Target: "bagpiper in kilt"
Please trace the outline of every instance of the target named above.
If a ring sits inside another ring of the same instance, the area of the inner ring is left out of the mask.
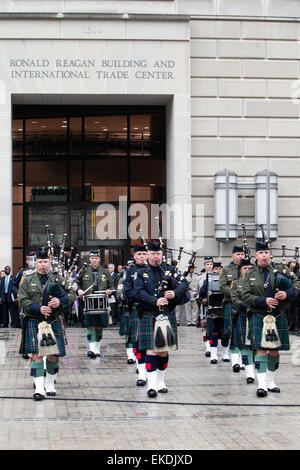
[[[223,306],[222,306],[214,310],[214,316],[210,315],[209,294],[209,287],[211,276],[213,276],[215,280],[219,280],[220,273],[222,272],[222,264],[219,262],[214,262],[212,272],[208,272],[199,292],[199,297],[206,310],[206,334],[209,339],[210,345],[210,352],[211,364],[217,364],[218,360],[218,339],[221,343],[222,362],[230,362],[228,353],[229,345],[229,335],[225,333],[224,328]],[[217,295],[222,296],[222,295],[219,291]],[[215,313],[218,309],[218,314]]]
[[[242,285],[244,277],[247,271],[253,268],[253,265],[250,258],[241,259],[240,267],[241,277],[233,282],[231,288],[231,296],[232,302],[236,309],[236,313],[232,322],[232,332],[230,344],[232,349],[238,348],[241,351],[242,361],[245,367],[246,383],[250,384],[254,382],[255,378],[253,359],[254,351],[251,350],[250,341],[247,337],[248,333],[248,318],[247,314],[249,307],[242,299]]]
[[[37,250],[35,265],[36,271],[26,276],[20,286],[18,299],[20,307],[24,310],[24,315],[22,339],[20,349],[20,354],[32,354],[31,374],[34,378],[35,391],[33,396],[34,400],[42,400],[45,396],[45,391],[48,396],[55,396],[56,392],[54,384],[59,369],[58,356],[65,356],[65,348],[61,314],[64,307],[72,304],[76,297],[75,291],[71,289],[67,292],[65,281],[62,276],[50,272],[51,266],[51,262],[47,250],[43,249]],[[38,338],[38,331],[40,325],[45,325],[51,331],[50,338],[45,338],[45,342],[49,347],[51,342],[55,347],[56,355],[54,352],[47,354],[46,367],[46,376],[44,380],[44,367],[42,350],[40,346],[41,341]],[[51,336],[52,332],[55,336]]]
[[[278,393],[280,392],[280,388],[275,384],[275,372],[279,366],[279,350],[289,350],[288,326],[285,311],[300,289],[300,281],[286,268],[282,266],[277,268],[276,270],[272,268],[270,247],[267,242],[258,242],[256,245],[256,266],[251,270],[246,273],[242,286],[242,299],[250,308],[249,331],[249,335],[252,350],[256,350],[256,354],[254,359],[258,383],[258,388],[256,393],[258,397],[263,397],[267,395],[268,391]]]
[[[235,245],[232,250],[232,257],[233,261],[226,267],[222,271],[220,278],[220,290],[224,295],[224,334],[231,336],[232,330],[232,321],[234,316],[236,312],[236,309],[231,300],[231,293],[230,289],[232,282],[240,277],[240,265],[241,259],[245,259],[245,253],[243,247]],[[240,351],[237,347],[233,349],[230,346],[231,354],[231,363],[233,372],[239,372],[242,366]]]
[[[175,267],[162,264],[163,251],[160,241],[155,240],[148,242],[148,265],[143,269],[136,272],[134,283],[134,287],[137,292],[137,300],[139,304],[140,323],[139,324],[139,336],[138,340],[140,349],[146,349],[146,371],[148,386],[147,395],[151,398],[156,397],[158,392],[167,394],[168,390],[165,384],[165,375],[168,364],[168,351],[178,346],[176,317],[175,312],[176,305],[182,302],[189,300],[188,289],[188,283],[183,276],[178,279],[173,278],[176,272]],[[157,336],[160,328],[165,328],[168,339],[166,344],[161,337],[159,343],[166,345],[162,347],[158,347],[158,336],[155,338],[155,328]],[[163,284],[165,288],[162,290]]]
[[[92,294],[96,291],[105,291],[107,296],[111,295],[114,288],[114,284],[109,270],[100,265],[100,250],[91,250],[89,254],[89,259],[90,265],[82,272],[77,281],[78,286],[77,293],[79,297],[83,297],[86,290],[88,294]],[[87,329],[87,337],[89,348],[87,356],[93,359],[100,356],[102,333],[102,317],[100,315],[94,314],[85,314],[85,326]]]
[[[146,245],[139,244],[134,246],[134,252],[133,254],[134,262],[125,272],[123,278],[123,298],[124,302],[127,307],[127,313],[129,317],[129,326],[127,338],[127,347],[128,363],[130,360],[130,354],[132,350],[132,354],[135,358],[139,375],[135,385],[140,386],[144,386],[146,383],[146,375],[145,364],[146,348],[139,348],[139,322],[136,299],[136,290],[134,286],[134,280],[137,272],[145,267],[146,262],[148,255]]]

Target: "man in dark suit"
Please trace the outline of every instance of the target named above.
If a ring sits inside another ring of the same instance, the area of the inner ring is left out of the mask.
[[[120,280],[120,276],[119,273],[115,271],[115,266],[113,263],[109,263],[111,264],[108,264],[108,269],[110,273],[114,284],[114,288],[117,289],[119,278]],[[111,312],[112,317],[113,325],[116,325],[119,319],[118,312],[117,304],[116,302],[110,304]]]
[[[15,306],[15,301],[17,294],[17,290],[14,284],[14,279],[11,273],[11,266],[6,266],[4,270],[6,275],[1,279],[0,289],[2,306],[3,306],[3,327],[9,327],[9,319],[11,328],[17,328],[17,320]]]

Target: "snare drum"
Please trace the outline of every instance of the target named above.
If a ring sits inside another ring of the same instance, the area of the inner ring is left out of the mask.
[[[106,293],[101,291],[97,291],[92,294],[84,296],[83,299],[84,305],[83,310],[84,316],[93,315],[93,316],[97,315],[97,323],[100,324],[96,326],[107,327],[109,322],[109,310],[107,298]]]

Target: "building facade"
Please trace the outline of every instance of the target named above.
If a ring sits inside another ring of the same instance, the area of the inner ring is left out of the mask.
[[[214,174],[225,168],[236,173],[240,182],[252,182],[256,174],[267,168],[278,175],[278,237],[273,246],[284,244],[291,249],[298,245],[299,235],[299,109],[300,2],[285,0],[174,0],[107,1],[47,0],[43,1],[1,0],[0,5],[0,147],[1,169],[0,202],[0,258],[3,265],[13,263],[14,271],[23,264],[25,253],[45,241],[45,226],[49,225],[59,243],[64,232],[68,233],[68,245],[77,245],[83,254],[93,247],[100,247],[106,261],[125,262],[141,228],[148,239],[157,236],[156,218],[164,207],[160,222],[169,247],[196,251],[199,258],[208,255],[227,260],[233,243],[216,241],[214,234]],[[249,189],[238,194],[238,223],[254,223],[254,193]],[[254,232],[250,229],[248,235],[249,246],[254,246]],[[243,243],[240,230],[235,243]]]

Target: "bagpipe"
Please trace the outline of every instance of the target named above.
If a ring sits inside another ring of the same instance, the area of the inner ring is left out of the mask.
[[[275,291],[285,291],[292,287],[293,281],[296,277],[294,273],[287,268],[286,263],[286,249],[287,249],[284,243],[281,248],[282,252],[282,263],[275,263],[272,252],[270,244],[269,243],[271,254],[271,262],[267,264],[275,276],[275,286],[274,284]],[[263,242],[269,242],[266,238],[264,230],[263,225],[260,225],[262,233]],[[294,256],[296,259],[298,248],[296,246]]]
[[[295,273],[289,269],[286,265],[286,251],[293,251],[294,253],[292,264],[293,263],[295,267],[298,263],[299,255],[299,247],[295,247],[294,249],[288,249],[285,244],[281,244],[281,255],[282,261],[275,263],[273,254],[274,250],[280,250],[280,248],[272,248],[269,241],[266,236],[263,224],[259,224],[262,235],[262,240],[264,243],[268,243],[268,246],[271,253],[271,261],[267,263],[269,268],[270,268],[275,276],[275,292],[280,290],[285,291],[292,287],[293,282],[296,278]],[[247,241],[245,225],[242,224],[244,244],[243,249],[244,247],[245,255],[246,257],[251,258],[250,249],[249,249]]]
[[[49,257],[51,261],[51,271],[55,273],[59,273],[59,266],[60,248],[56,245],[54,240],[55,238],[54,233],[49,231],[49,225],[45,225],[46,233],[46,249]]]
[[[170,284],[172,281],[170,273],[171,274],[169,270],[165,270],[162,264],[158,264],[158,265],[160,269],[163,274],[163,277],[158,287],[159,297],[163,297],[166,290],[171,289],[172,289],[171,284]],[[160,229],[158,217],[155,218],[158,224],[158,238],[162,247],[163,251],[164,254],[166,252],[165,251],[163,242]],[[145,239],[143,233],[144,232],[140,229],[139,231],[141,240],[141,243],[146,250],[147,251],[148,251],[148,247]],[[164,259],[165,259],[163,256],[163,262],[165,263]],[[177,287],[178,283],[176,286]]]
[[[164,266],[160,263],[159,266],[163,274],[163,276],[158,287],[159,297],[163,297],[167,290],[175,290],[186,277],[189,273],[194,264],[196,256],[196,252],[189,253],[184,251],[181,245],[178,250],[172,248],[168,248],[163,242],[163,240],[159,223],[159,219],[157,216],[156,219],[158,230],[158,238],[160,242],[164,254],[163,258],[163,262]],[[184,270],[182,274],[179,264],[181,260],[182,254],[183,253],[191,255],[187,266]],[[183,297],[178,301],[177,305],[182,305],[189,301],[191,297],[188,290]],[[175,263],[174,262],[173,252],[178,251],[178,255],[177,259]],[[165,311],[168,309],[164,307],[160,307],[160,311]],[[170,255],[169,263],[166,255],[169,251]]]
[[[64,233],[63,235],[63,239],[60,248],[58,260],[58,269],[61,275],[64,275],[66,259],[65,246],[67,237],[67,233]]]
[[[69,288],[64,286],[60,284],[58,279],[55,275],[53,278],[53,274],[52,272],[52,277],[49,273],[45,273],[46,278],[47,276],[47,281],[43,289],[43,305],[47,305],[48,301],[54,298],[60,299],[68,295]],[[64,308],[63,305],[62,308]]]
[[[38,353],[40,356],[57,355],[59,354],[59,352],[55,336],[51,324],[52,314],[45,315],[45,320],[41,321],[38,325],[38,331],[37,335],[38,345]],[[43,298],[42,305],[48,305],[49,300],[56,298],[60,299],[67,295],[67,291],[59,282],[52,272],[52,275],[44,271],[44,275],[47,279],[43,287]],[[61,321],[60,319],[57,321]]]
[[[88,266],[88,263],[86,262],[84,262],[82,266],[79,270],[76,275],[71,281],[69,284],[70,288],[74,285],[73,284],[77,282],[82,276],[85,270]]]

